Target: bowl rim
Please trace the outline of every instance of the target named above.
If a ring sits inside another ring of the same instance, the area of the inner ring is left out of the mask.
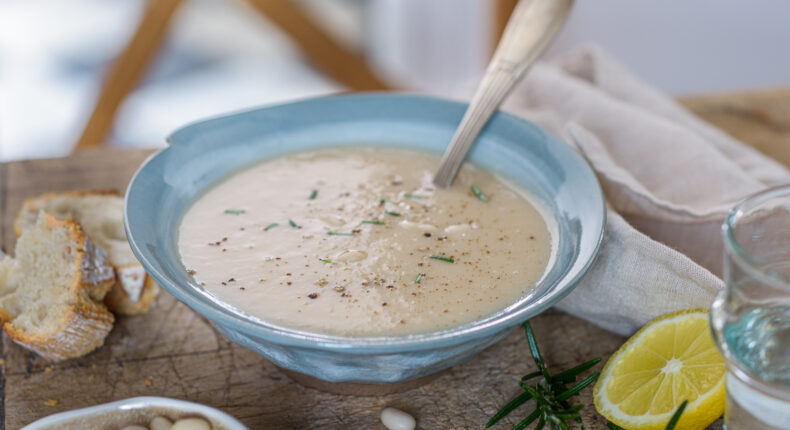
[[[75,409],[56,413],[39,419],[23,427],[23,430],[43,430],[56,425],[63,425],[73,420],[90,416],[96,416],[118,410],[127,410],[142,409],[154,407],[177,409],[187,413],[195,413],[218,422],[230,430],[247,430],[248,428],[233,416],[217,408],[185,400],[154,396],[139,396],[111,402]]]
[[[597,234],[591,254],[573,277],[557,279],[566,283],[562,290],[554,289],[541,296],[529,306],[447,329],[404,336],[354,337],[315,333],[269,323],[218,305],[205,297],[192,294],[183,286],[167,277],[147,257],[135,240],[129,225],[129,196],[140,175],[151,162],[173,147],[165,147],[148,157],[139,167],[130,181],[124,197],[124,225],[128,240],[133,252],[149,275],[177,299],[210,320],[256,338],[263,338],[270,343],[310,349],[334,350],[354,354],[373,354],[392,353],[433,349],[462,343],[496,333],[519,324],[551,307],[571,292],[596,261],[604,238],[607,215],[604,195],[596,175],[586,158],[557,136],[521,117],[499,110],[492,119],[501,118],[537,132],[546,140],[555,144],[579,165],[591,179],[590,186],[601,205],[600,222],[597,226]],[[404,99],[419,103],[435,103],[466,108],[466,103],[442,98],[417,94],[396,92],[367,92],[348,94],[332,94],[298,100],[292,102],[248,108],[193,121],[173,131],[167,138],[168,144],[175,135],[193,126],[207,122],[225,119],[247,113],[332,99],[388,101]]]

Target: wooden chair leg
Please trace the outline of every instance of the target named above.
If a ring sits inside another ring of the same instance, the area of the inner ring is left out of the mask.
[[[148,0],[143,17],[132,39],[119,58],[113,65],[105,80],[95,107],[85,128],[75,148],[80,149],[100,145],[106,138],[114,122],[115,115],[120,104],[128,93],[132,90],[148,67],[154,55],[160,46],[172,17],[182,0]]]
[[[362,57],[350,51],[323,30],[293,1],[289,0],[248,0],[250,4],[284,32],[300,47],[302,52],[322,71],[340,83],[354,91],[387,90],[392,88],[374,73]]]

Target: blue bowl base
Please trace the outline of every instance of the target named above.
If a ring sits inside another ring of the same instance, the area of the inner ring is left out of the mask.
[[[335,394],[361,396],[376,396],[406,392],[415,389],[432,382],[444,374],[447,369],[418,378],[400,382],[390,383],[366,383],[344,382],[330,382],[319,379],[312,376],[290,370],[277,366],[279,370],[291,379],[303,386],[321,391]]]

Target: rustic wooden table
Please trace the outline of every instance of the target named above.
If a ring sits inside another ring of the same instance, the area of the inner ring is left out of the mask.
[[[418,416],[420,429],[479,429],[497,409],[519,392],[517,378],[533,369],[521,329],[466,363],[454,367],[429,384],[404,393],[369,397],[332,394],[302,387],[257,354],[230,343],[204,319],[163,291],[152,310],[145,316],[120,318],[103,347],[85,357],[52,365],[3,338],[0,389],[0,428],[16,429],[48,414],[135,396],[152,395],[179,398],[215,406],[235,416],[253,429],[292,429],[311,428],[331,429],[382,428],[378,414],[383,406],[398,407]],[[79,153],[67,158],[0,164],[0,236],[4,250],[13,250],[15,238],[10,225],[24,198],[48,191],[63,191],[78,188],[109,188],[124,189],[133,172],[150,151],[103,150]],[[790,90],[690,98],[682,101],[694,112],[784,163],[790,165]],[[534,319],[533,324],[548,363],[557,370],[597,357],[608,358],[625,339],[561,312],[551,310]],[[605,429],[605,423],[589,406],[582,412],[587,429]],[[591,404],[591,390],[586,390],[580,401]],[[505,424],[515,425],[515,419],[508,419]]]

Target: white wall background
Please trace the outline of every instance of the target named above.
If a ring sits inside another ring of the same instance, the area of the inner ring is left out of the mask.
[[[790,84],[790,0],[577,0],[566,27],[555,42],[550,53],[555,55],[585,41],[591,41],[601,45],[645,80],[670,93],[679,94],[771,87]]]

